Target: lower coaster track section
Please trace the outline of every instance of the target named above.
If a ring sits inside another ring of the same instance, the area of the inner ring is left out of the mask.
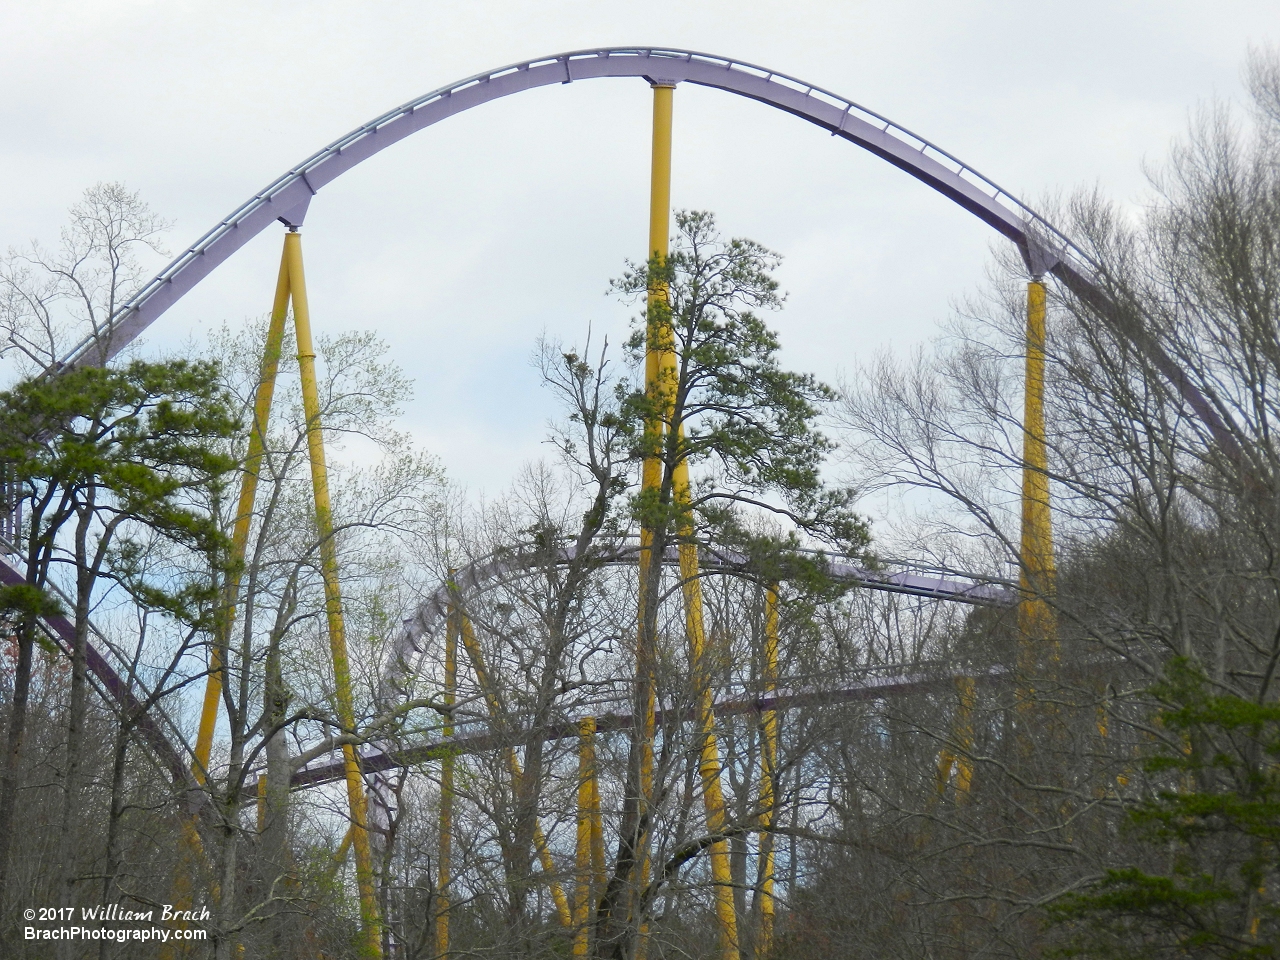
[[[468,565],[419,604],[414,616],[407,618],[386,665],[381,684],[383,701],[390,703],[401,697],[429,655],[426,642],[444,629],[452,605],[465,608],[468,600],[497,585],[523,577],[536,565],[563,565],[575,558],[573,548],[565,548],[552,557],[531,552],[490,558]],[[844,586],[976,606],[1011,607],[1019,600],[1016,591],[1004,583],[979,576],[894,562],[878,570],[837,559],[827,562],[827,575]],[[767,696],[730,697],[716,703],[716,715],[766,710],[784,710],[807,705],[873,699],[952,683],[957,677],[975,674],[916,670],[911,672],[873,677],[843,688],[778,691]],[[369,776],[438,757],[446,748],[469,754],[496,748],[500,736],[493,733],[465,734],[402,749],[376,747],[361,751],[361,768]],[[707,552],[703,558],[704,572],[721,576],[750,577],[746,558],[732,552]],[[296,789],[329,782],[341,776],[341,761],[327,760],[295,771],[292,781]],[[617,698],[602,704],[603,712],[596,715],[598,731],[626,729],[634,723],[630,714],[616,712]],[[631,545],[601,556],[596,562],[603,566],[635,568],[640,548]],[[551,727],[526,731],[524,736],[555,740],[577,735],[578,720],[564,720]],[[663,713],[662,723],[683,722],[691,717],[693,707]],[[680,563],[675,547],[670,549],[664,563],[674,568]],[[1005,675],[1001,667],[983,674],[994,679]]]
[[[152,693],[138,677],[123,677],[112,662],[127,663],[125,658],[117,654],[105,637],[91,626],[90,638],[86,644],[86,666],[94,688],[103,701],[135,724],[141,738],[157,761],[169,774],[176,785],[187,792],[193,809],[200,806],[203,796],[190,771],[191,750],[177,726],[166,713],[146,703]],[[64,615],[44,617],[39,623],[46,637],[65,656],[71,657],[75,641],[75,627]],[[7,587],[28,583],[26,576],[6,558],[0,558],[0,582]],[[55,590],[65,605],[72,605]]]
[[[86,648],[87,667],[98,696],[120,714],[136,719],[139,736],[176,785],[190,795],[193,808],[202,806],[203,793],[191,773],[192,748],[168,713],[144,704],[151,692],[140,679],[121,676],[125,658],[93,627]],[[911,567],[872,571],[858,564],[832,562],[830,574],[847,584],[885,592],[980,606],[1008,607],[1017,602],[1016,592],[998,581],[953,572]],[[467,567],[421,602],[414,616],[406,620],[383,680],[383,693],[391,695],[415,667],[412,662],[425,653],[424,640],[443,627],[451,596],[470,594],[527,569],[528,560],[491,559]],[[971,673],[917,671],[878,675],[846,687],[827,690],[783,690],[768,696],[729,697],[717,702],[717,712],[729,714],[872,699],[944,685]],[[498,735],[483,732],[433,740],[401,749],[365,749],[359,752],[365,775],[375,775],[435,758],[444,750],[472,754],[495,748]],[[326,760],[308,765],[292,774],[293,787],[301,789],[324,784],[341,777],[341,761]],[[65,616],[55,615],[40,621],[46,637],[69,659],[74,644],[75,628]],[[630,728],[634,718],[603,706],[597,725],[600,732]],[[709,555],[704,566],[727,575],[742,574],[742,557]],[[576,735],[576,721],[566,721],[527,735],[553,740]],[[0,584],[26,584],[26,577],[8,558],[0,557]],[[636,548],[617,552],[605,561],[614,565],[636,564]],[[690,710],[658,712],[661,724],[686,721]],[[1003,668],[993,668],[982,675],[996,680],[1004,676]],[[572,552],[565,550],[561,558],[567,562]],[[678,563],[674,550],[667,562]]]
[[[371,808],[368,823],[382,862],[391,863],[408,785],[415,767],[439,761],[440,853],[438,952],[448,953],[448,904],[465,886],[471,860],[452,875],[449,845],[454,822],[454,766],[464,757],[483,758],[457,770],[470,781],[480,769],[504,773],[481,793],[520,789],[526,771],[535,763],[552,784],[577,783],[578,847],[572,854],[563,823],[575,802],[569,795],[554,801],[535,785],[532,843],[554,919],[574,936],[575,952],[586,952],[589,904],[599,898],[606,874],[600,794],[618,801],[617,751],[627,749],[606,735],[652,729],[663,749],[692,750],[717,722],[722,736],[728,728],[760,730],[761,758],[725,761],[750,765],[745,796],[758,806],[763,823],[774,816],[773,785],[780,715],[790,711],[888,699],[922,693],[946,696],[950,690],[1004,682],[1009,674],[1003,666],[957,669],[954,664],[916,664],[911,670],[831,669],[828,675],[789,675],[785,687],[778,680],[777,584],[764,584],[745,556],[705,550],[700,573],[713,622],[734,623],[741,634],[755,617],[764,653],[753,658],[727,649],[725,628],[719,632],[723,660],[736,666],[709,683],[719,694],[702,701],[683,687],[698,687],[699,668],[669,676],[651,717],[637,715],[629,687],[633,670],[625,637],[633,623],[639,546],[633,540],[585,559],[566,547],[508,551],[463,568],[423,600],[397,636],[380,680],[380,710],[414,702],[438,713],[441,719],[357,749]],[[588,565],[595,580],[575,589],[606,598],[611,617],[595,621],[593,629],[611,634],[586,643],[587,652],[566,653],[562,662],[576,665],[592,695],[570,694],[571,683],[530,709],[525,699],[535,680],[533,664],[505,659],[500,636],[521,636],[529,659],[541,654],[536,630],[526,635],[509,599],[552,581],[574,563]],[[1014,608],[1018,592],[997,581],[901,565],[872,569],[856,563],[826,560],[824,572],[843,587],[975,607]],[[345,762],[331,751],[292,773],[292,789],[308,789],[341,782],[346,774]],[[667,604],[678,608],[680,551],[674,547],[665,555]],[[596,744],[615,757],[613,774],[597,773]],[[673,611],[667,640],[678,649],[683,619]],[[772,867],[761,895],[772,904]],[[386,897],[387,919],[394,921],[393,898]],[[773,841],[756,842],[758,858]],[[585,665],[591,658],[603,659],[603,668]],[[751,677],[750,661],[759,664],[761,673]],[[584,866],[588,858],[595,864],[590,879]],[[723,597],[707,581],[722,583]]]
[[[934,671],[923,667],[912,671],[875,673],[848,685],[825,690],[780,690],[768,695],[727,697],[714,702],[717,717],[877,700],[912,693],[949,690],[957,680],[969,679],[979,682],[1003,682],[1009,679],[1008,669],[998,665],[978,671],[946,669],[940,665]],[[466,755],[485,753],[512,745],[522,746],[535,739],[549,742],[579,737],[581,718],[572,718],[517,734],[514,738],[509,734],[481,733],[435,739],[403,748],[363,753],[360,760],[366,776],[374,776],[439,759],[447,754]],[[305,789],[341,780],[344,774],[342,761],[330,761],[301,769],[292,776],[293,789]],[[607,711],[608,704],[600,704],[606,712],[593,714],[597,733],[630,729],[636,724],[632,714]],[[656,712],[656,721],[659,727],[696,721],[696,708],[685,706]],[[253,798],[246,792],[246,802]]]

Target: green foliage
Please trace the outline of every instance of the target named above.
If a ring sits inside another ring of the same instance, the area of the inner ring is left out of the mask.
[[[24,381],[11,390],[0,392],[0,457],[13,464],[21,481],[57,483],[66,488],[100,485],[115,492],[125,510],[167,499],[196,480],[228,473],[233,464],[210,444],[231,435],[238,424],[229,402],[218,387],[217,368],[209,363],[178,360],[160,363],[136,361],[121,368],[84,367],[56,376]]]
[[[38,618],[50,617],[64,613],[64,608],[60,601],[47,591],[29,583],[21,583],[0,586],[0,629],[11,634]],[[55,653],[56,649],[52,642],[40,634],[33,632],[33,640],[49,653]]]
[[[760,507],[788,517],[799,529],[851,552],[862,551],[869,539],[865,523],[852,512],[852,491],[826,486],[820,468],[835,446],[816,426],[823,405],[834,399],[834,392],[811,375],[784,370],[779,363],[779,339],[756,312],[777,309],[783,304],[773,274],[781,258],[753,240],[721,237],[712,213],[683,211],[676,214],[677,240],[667,260],[632,266],[611,286],[624,297],[638,299],[653,289],[665,289],[668,297],[654,299],[634,327],[626,346],[635,362],[642,365],[648,342],[667,340],[675,356],[675,366],[658,377],[655,390],[646,394],[643,383],[619,396],[619,413],[636,459],[661,457],[668,474],[681,460],[701,469],[702,481],[694,487],[688,508],[703,525],[719,532],[718,539],[745,539],[736,527],[739,507]],[[631,504],[635,519],[649,528],[672,527],[684,508],[667,488],[637,494]],[[660,419],[667,429],[660,436],[644,426]]]
[[[105,562],[113,575],[142,602],[191,620],[197,608],[206,608],[212,585],[159,586],[151,576],[157,540],[198,552],[220,564],[226,543],[209,504],[220,496],[224,479],[235,463],[223,450],[239,425],[234,406],[220,385],[216,364],[177,360],[162,362],[135,361],[120,367],[83,367],[52,376],[27,380],[0,394],[0,461],[10,464],[28,502],[28,555],[52,555],[62,547],[76,554],[75,544],[59,543],[67,521],[76,516],[95,552],[92,574]],[[88,559],[84,544],[79,549],[79,563]]]
[[[0,617],[11,619],[54,616],[63,613],[63,607],[59,600],[46,591],[27,583],[0,586]]]
[[[1280,950],[1280,909],[1277,871],[1280,833],[1280,704],[1256,702],[1214,691],[1209,681],[1191,661],[1177,658],[1168,667],[1165,679],[1151,689],[1160,706],[1155,720],[1167,735],[1163,748],[1143,765],[1154,781],[1165,785],[1127,811],[1128,829],[1150,854],[1141,865],[1111,870],[1085,890],[1060,899],[1051,910],[1051,918],[1070,927],[1074,939],[1064,953],[1071,956],[1179,957],[1202,956],[1237,958],[1275,956]]]

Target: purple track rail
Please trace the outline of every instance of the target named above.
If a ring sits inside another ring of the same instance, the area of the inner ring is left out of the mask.
[[[958,679],[969,678],[981,682],[1005,681],[1010,673],[1002,666],[984,670],[934,673],[916,672],[873,677],[853,685],[833,690],[780,690],[769,696],[743,696],[723,698],[714,704],[716,716],[791,710],[807,706],[820,706],[881,699],[890,696],[944,689]],[[399,750],[370,752],[361,755],[360,761],[365,774],[383,773],[439,758],[447,754],[472,754],[539,740],[546,742],[575,738],[580,734],[576,718],[554,723],[539,730],[517,730],[506,733],[487,733],[438,739]],[[295,789],[309,788],[342,779],[345,775],[342,761],[332,761],[295,771],[290,785]],[[598,733],[627,729],[635,725],[632,714],[605,713],[596,716]],[[655,719],[658,726],[691,722],[697,719],[695,707],[655,711]]]
[[[91,641],[86,648],[87,669],[101,686],[101,692],[123,713],[133,718],[140,736],[173,778],[174,783],[190,791],[199,789],[183,754],[168,737],[153,715],[145,709],[130,687]],[[73,647],[75,632],[73,624],[65,616],[57,615],[42,619],[48,635],[64,653],[70,656]],[[5,558],[0,558],[0,581],[7,586],[28,583],[26,576]]]

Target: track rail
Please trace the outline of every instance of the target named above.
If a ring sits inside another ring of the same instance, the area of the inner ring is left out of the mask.
[[[1233,460],[1245,460],[1228,420],[1149,334],[1139,313],[1114,299],[1100,278],[1106,274],[1099,263],[1041,215],[985,175],[927,139],[852,100],[792,76],[740,60],[695,51],[656,47],[610,47],[564,53],[509,65],[475,75],[437,89],[397,107],[352,130],[281,175],[215,225],[146,284],[111,317],[103,333],[81,341],[55,367],[107,363],[244,244],[279,220],[293,229],[302,225],[311,200],[318,191],[357,165],[408,136],[473,107],[529,89],[599,78],[640,78],[659,83],[692,83],[744,96],[799,117],[882,158],[958,204],[1018,246],[1031,275],[1053,274],[1073,293],[1090,304],[1116,335],[1133,344],[1174,388],[1212,434],[1216,442]],[[897,582],[875,574],[860,581],[866,587],[972,603],[984,601],[920,574],[904,573]],[[91,669],[114,698],[129,690],[96,650],[90,652]],[[165,763],[173,769],[179,754],[159,728],[143,730]]]
[[[1031,236],[1029,224],[1084,264],[1088,258],[1041,216],[991,180],[932,142],[851,100],[792,76],[742,61],[687,50],[619,47],[576,51],[503,66],[444,86],[390,110],[344,135],[278,177],[209,230],[131,298],[110,321],[105,337],[87,337],[64,358],[63,363],[104,362],[115,356],[170,307],[237,250],[276,220],[300,227],[313,195],[344,173],[402,139],[444,119],[493,100],[538,87],[606,77],[694,83],[742,95],[790,112],[874,153],[952,199],[1024,249],[1025,254],[1052,248]],[[1039,252],[1043,269],[1048,269],[1061,253]]]
[[[458,570],[451,582],[443,583],[420,603],[412,616],[407,619],[384,668],[381,694],[392,698],[400,688],[402,678],[417,672],[422,657],[428,655],[423,640],[436,632],[444,622],[450,602],[463,601],[492,585],[512,580],[542,566],[567,564],[576,558],[574,548],[566,547],[551,551],[514,552],[482,559]],[[975,575],[951,571],[929,571],[900,564],[878,571],[852,562],[836,560],[829,563],[828,572],[836,582],[872,590],[981,606],[1010,606],[1017,602],[1017,592],[1005,584]],[[751,577],[746,557],[722,551],[707,551],[701,558],[703,573]],[[638,541],[592,558],[600,566],[636,564],[639,550]],[[664,558],[664,564],[674,566],[680,561],[673,546]]]
[[[382,672],[380,696],[393,700],[403,693],[407,679],[420,671],[423,659],[430,655],[424,640],[443,627],[451,603],[466,601],[494,585],[510,581],[547,566],[569,564],[577,555],[572,546],[555,549],[516,551],[480,560],[458,570],[451,581],[443,583],[419,604],[413,616],[407,619]],[[858,563],[831,561],[827,569],[834,580],[852,586],[897,594],[983,606],[1009,607],[1017,602],[1017,591],[1001,583],[953,571],[937,571],[908,568],[873,570]],[[943,673],[925,674],[918,671],[907,676],[872,678],[850,688],[827,691],[782,691],[769,698],[730,698],[717,703],[716,712],[736,713],[754,709],[792,709],[799,706],[883,697],[948,682],[961,674]],[[503,734],[485,733],[398,750],[385,741],[373,750],[359,751],[363,772],[378,778],[390,770],[434,757],[447,748],[471,753],[508,743]],[[704,575],[752,576],[746,557],[725,551],[707,551],[701,561]],[[319,785],[340,776],[341,763],[324,762],[295,771],[292,782],[295,788]],[[639,542],[631,542],[592,559],[601,566],[628,566],[637,563]],[[553,740],[576,735],[575,721],[557,724],[526,736]],[[610,712],[596,718],[599,730],[624,729],[632,724],[630,716]],[[687,720],[686,711],[666,711],[666,723]],[[672,567],[679,563],[678,551],[672,546],[663,561]],[[983,675],[1003,675],[1000,667]]]
[[[700,84],[753,99],[807,120],[891,163],[961,206],[1017,245],[1032,276],[1053,273],[1077,296],[1091,303],[1115,333],[1139,348],[1210,430],[1219,446],[1238,462],[1244,456],[1225,415],[1188,378],[1179,365],[1156,343],[1130,305],[1116,303],[1096,279],[1106,273],[1098,262],[1040,214],[993,181],[936,144],[856,102],[798,78],[743,61],[695,51],[654,47],[612,47],[570,52],[509,65],[441,87],[385,113],[334,141],[271,182],[201,237],[125,303],[108,322],[104,332],[84,339],[65,356],[58,366],[108,362],[241,246],[278,220],[294,228],[302,224],[313,195],[342,174],[404,138],[449,117],[497,99],[537,87],[600,78],[641,77],[651,82]]]
[[[118,710],[131,718],[143,740],[171,776],[175,784],[185,789],[193,800],[198,796],[198,787],[189,767],[191,753],[178,730],[160,709],[147,710],[134,692],[134,685],[123,678],[94,642],[86,644],[86,665],[103,700],[115,704]],[[48,636],[69,658],[75,642],[75,626],[63,615],[43,617],[41,622]],[[15,585],[27,583],[25,574],[0,556],[0,584]]]
[[[1004,681],[1010,674],[1005,668],[999,666],[977,671],[926,672],[917,671],[871,677],[849,686],[830,690],[781,690],[767,696],[747,696],[725,697],[715,702],[714,710],[716,717],[878,700],[888,697],[946,689],[958,679],[967,678],[981,682]],[[499,748],[525,745],[536,740],[547,742],[576,738],[580,735],[579,716],[534,729],[484,733],[441,738],[399,749],[386,749],[360,754],[363,773],[376,775],[430,761],[448,754],[476,754]],[[291,778],[291,789],[305,789],[340,780],[344,777],[344,763],[331,761],[297,770]],[[655,711],[655,722],[659,728],[698,720],[698,710],[692,706]],[[628,729],[634,725],[634,715],[609,711],[595,715],[597,733]]]

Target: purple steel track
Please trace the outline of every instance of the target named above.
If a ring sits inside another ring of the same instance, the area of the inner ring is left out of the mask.
[[[392,700],[401,692],[401,678],[415,674],[427,653],[423,639],[442,627],[450,604],[484,590],[488,585],[524,575],[542,564],[564,564],[576,555],[571,547],[549,554],[545,551],[488,558],[459,569],[451,582],[442,584],[419,604],[413,616],[405,620],[383,673],[381,695]],[[961,574],[944,575],[909,571],[874,571],[857,564],[833,562],[828,569],[836,580],[868,589],[983,606],[1011,606],[1018,599],[1015,590]],[[781,691],[769,698],[731,698],[716,703],[715,711],[729,713],[769,709],[786,710],[805,705],[877,698],[911,690],[924,690],[949,681],[960,674],[915,674],[874,678],[849,688],[833,691]],[[429,759],[445,749],[479,752],[500,743],[498,735],[490,733],[453,738],[398,751],[388,745],[360,756],[362,769],[376,778],[387,771]],[[315,786],[341,777],[341,762],[329,761],[295,771],[292,780],[294,788]],[[702,557],[703,572],[748,576],[744,556],[710,552]],[[600,565],[634,565],[639,546],[627,546],[599,557]],[[560,723],[539,731],[528,731],[526,736],[554,740],[577,735],[573,723]],[[607,714],[597,719],[600,731],[627,728],[633,722],[629,715]],[[667,712],[665,722],[674,723],[693,718],[684,711]],[[680,562],[674,546],[663,559],[668,565]],[[981,676],[1003,676],[997,667]]]
[[[486,584],[521,575],[540,563],[563,564],[573,559],[574,551],[567,547],[553,556],[508,556],[479,561],[459,570],[451,583],[442,584],[419,604],[413,616],[408,618],[391,654],[389,676],[384,676],[384,695],[392,695],[397,674],[412,673],[416,668],[413,659],[424,654],[421,638],[431,635],[445,619],[451,599],[463,598],[485,588]],[[1016,602],[1017,594],[1010,588],[969,575],[954,573],[946,575],[910,571],[872,571],[858,564],[834,562],[829,567],[833,579],[868,589],[983,606],[1009,606]],[[731,575],[744,573],[744,558],[724,553],[709,553],[701,559],[703,570]],[[638,547],[627,547],[599,558],[601,564],[635,563]],[[674,548],[670,548],[663,561],[671,565],[679,561]]]
[[[133,719],[142,738],[173,777],[174,782],[194,791],[197,786],[188,767],[188,762],[174,745],[151,713],[143,710],[143,706],[130,687],[95,646],[89,642],[86,651],[87,668],[102,686],[103,692]],[[75,633],[73,624],[63,615],[42,618],[54,642],[69,656],[73,647]],[[25,574],[11,565],[7,560],[0,558],[0,581],[7,585],[27,583]]]
[[[313,195],[348,170],[406,137],[440,121],[493,100],[541,86],[598,78],[643,78],[651,82],[698,84],[747,97],[797,116],[882,158],[958,204],[1017,245],[1032,276],[1052,273],[1074,293],[1094,305],[1115,333],[1134,345],[1174,387],[1230,457],[1242,461],[1243,453],[1224,418],[1146,331],[1139,317],[1115,303],[1095,279],[1103,274],[1098,263],[1040,215],[995,183],[935,144],[856,102],[785,74],[740,61],[687,50],[644,47],[617,47],[572,52],[518,63],[476,75],[425,94],[358,127],[283,174],[207,232],[125,303],[111,319],[105,336],[85,339],[63,358],[59,367],[108,362],[244,244],[278,220],[291,227],[301,227]],[[982,593],[1002,588],[972,584],[958,589],[954,582],[915,573],[884,575],[851,568],[848,575],[870,588],[973,603],[1005,603]],[[129,692],[98,652],[91,650],[91,668],[121,704]],[[157,751],[176,774],[187,769],[158,728],[143,732],[156,739]],[[405,641],[412,648],[415,627],[406,624]],[[414,620],[423,620],[425,603]]]
[[[571,52],[501,67],[434,90],[358,127],[283,174],[209,231],[132,297],[111,319],[104,337],[87,338],[65,357],[61,364],[106,363],[234,252],[277,220],[300,227],[312,197],[323,187],[363,161],[419,130],[484,103],[539,86],[598,78],[638,77],[665,83],[686,82],[716,88],[762,102],[809,121],[891,163],[960,205],[1016,244],[1033,276],[1051,272],[1079,296],[1097,306],[1113,331],[1136,346],[1170,382],[1234,460],[1244,455],[1223,417],[1129,311],[1114,303],[1093,279],[1102,273],[1097,263],[1044,218],[995,183],[935,144],[853,101],[783,73],[715,55],[676,49],[620,47]]]
[[[106,339],[87,338],[63,359],[64,364],[108,361],[239,248],[277,220],[300,227],[312,198],[320,189],[360,163],[410,135],[447,118],[496,99],[541,86],[607,77],[629,77],[670,83],[687,82],[712,87],[760,101],[811,122],[879,156],[942,193],[1020,246],[1036,273],[1050,269],[1067,254],[1087,264],[1087,258],[1043,218],[986,177],[931,142],[844,97],[779,72],[722,57],[685,50],[653,48],[606,48],[555,55],[491,70],[427,93],[351,131],[283,174],[206,233],[128,301],[111,320]]]
[[[715,716],[720,716],[875,700],[901,694],[926,692],[943,689],[961,677],[983,681],[1001,681],[1009,678],[1005,668],[996,667],[976,672],[914,673],[890,674],[870,678],[854,685],[833,690],[780,690],[769,696],[743,696],[720,699],[714,703]],[[539,739],[545,742],[574,738],[580,735],[577,718],[554,723],[537,730],[523,730],[510,735],[491,733],[444,738],[398,750],[382,750],[361,755],[360,762],[365,774],[380,774],[436,759],[446,754],[475,754],[499,747],[520,746]],[[292,789],[303,789],[339,780],[345,776],[343,762],[339,760],[304,768],[294,773],[291,780]],[[632,714],[605,713],[596,716],[596,730],[600,733],[630,728],[635,723]],[[659,727],[694,721],[698,715],[694,707],[655,711],[655,722]]]

